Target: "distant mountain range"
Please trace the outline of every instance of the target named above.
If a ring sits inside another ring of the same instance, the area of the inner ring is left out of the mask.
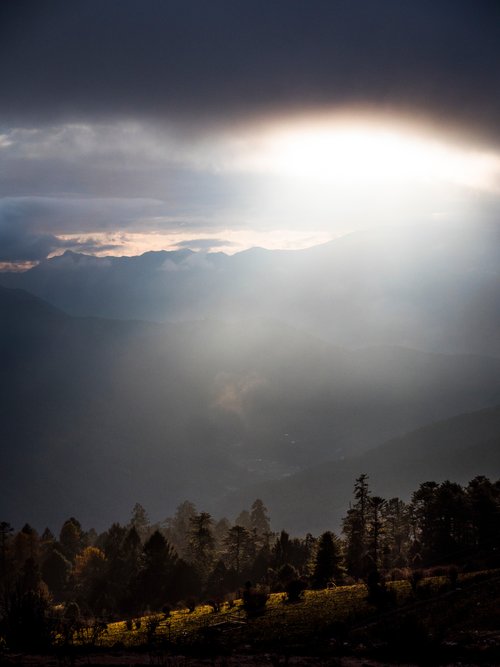
[[[125,520],[134,502],[142,502],[156,520],[173,512],[177,504],[188,497],[202,508],[234,516],[257,491],[270,506],[276,529],[305,530],[330,523],[347,501],[354,476],[364,471],[379,475],[389,489],[405,493],[427,472],[453,477],[458,472],[468,478],[473,470],[495,476],[499,463],[489,449],[480,449],[499,432],[488,426],[479,443],[471,429],[470,448],[459,460],[434,444],[431,431],[417,446],[409,435],[379,450],[371,447],[431,422],[500,403],[500,359],[471,355],[434,354],[391,346],[352,350],[334,346],[279,321],[259,318],[183,322],[167,324],[73,317],[22,290],[0,288],[0,486],[0,518],[19,524],[28,521],[41,528],[47,523],[56,529],[68,515],[75,515],[87,525],[103,528],[114,520]],[[414,451],[426,451],[424,467],[413,466]],[[391,486],[388,480],[399,477],[402,483]]]
[[[389,228],[350,234],[321,246],[299,251],[284,251],[253,249],[230,256],[220,253],[196,253],[186,250],[171,252],[150,252],[137,257],[93,257],[69,252],[45,261],[25,273],[0,274],[0,285],[25,289],[73,315],[175,322],[209,318],[215,320],[273,318],[334,344],[350,348],[385,345],[396,345],[436,352],[485,354],[500,357],[500,226],[493,224],[448,225],[437,222],[432,226]]]

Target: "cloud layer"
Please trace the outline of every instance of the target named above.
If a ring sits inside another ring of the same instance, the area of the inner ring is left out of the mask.
[[[500,147],[500,7],[495,0],[450,0],[403,3],[398,0],[272,0],[153,0],[147,1],[48,0],[42,3],[26,0],[3,0],[0,11],[0,262],[34,261],[67,248],[94,252],[126,250],[128,235],[156,234],[155,248],[161,235],[187,233],[174,239],[171,246],[211,249],[230,248],[236,234],[261,233],[313,239],[339,233],[363,220],[366,212],[358,203],[365,200],[375,224],[408,217],[450,216],[469,209],[475,194],[416,192],[400,206],[401,192],[359,194],[347,189],[298,186],[270,170],[254,168],[261,158],[258,129],[306,114],[358,114],[386,117],[388,124],[400,117],[477,147],[481,156],[490,151],[496,161]],[[495,211],[498,205],[483,194],[477,201]]]
[[[398,0],[338,0],[312,0],[308,3],[295,0],[211,0],[155,0],[145,3],[129,0],[105,2],[52,0],[42,4],[21,0],[2,2],[1,114],[7,123],[20,123],[89,118],[142,116],[161,121],[168,117],[197,125],[257,114],[282,113],[283,109],[339,105],[375,105],[428,114],[446,123],[455,122],[498,140],[500,58],[500,6],[493,0],[451,0],[402,3]]]

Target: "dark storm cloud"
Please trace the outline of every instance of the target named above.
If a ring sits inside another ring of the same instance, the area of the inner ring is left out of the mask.
[[[154,215],[162,211],[162,202],[138,198],[124,199],[86,199],[70,198],[62,199],[46,197],[6,197],[0,199],[0,220],[3,226],[21,226],[38,234],[55,233],[67,234],[80,232],[83,228],[89,232],[117,230],[117,228],[126,229],[135,223],[140,215]]]
[[[35,262],[45,258],[51,253],[58,250],[71,248],[83,251],[86,250],[91,252],[97,250],[97,245],[91,242],[79,243],[71,242],[59,238],[53,234],[37,230],[29,216],[24,214],[22,205],[6,205],[2,203],[0,210],[0,262]]]
[[[160,121],[166,117],[203,124],[256,114],[265,114],[325,105],[367,105],[394,111],[409,111],[499,138],[498,119],[500,112],[500,4],[495,0],[421,0],[412,3],[393,0],[172,0],[44,1],[4,0],[0,10],[1,40],[0,78],[2,85],[0,116],[5,124],[59,122],[69,119],[145,116]]]
[[[0,262],[15,262],[38,261],[45,258],[49,254],[54,251],[61,248],[70,247],[66,244],[53,235],[47,234],[37,234],[21,226],[16,227],[3,225],[0,220]]]
[[[32,217],[34,213],[33,206],[26,202],[15,202],[3,199],[0,203],[0,261],[16,262],[21,261],[36,261],[44,258],[50,253],[66,245],[54,235],[36,228]]]
[[[111,250],[117,246],[90,239],[80,240],[60,238],[53,230],[63,233],[78,232],[88,219],[92,219],[92,230],[97,231],[126,226],[124,220],[130,219],[139,209],[144,210],[150,202],[142,200],[107,201],[103,200],[60,200],[47,198],[28,197],[24,198],[0,198],[0,262],[12,262],[37,261],[45,258],[49,254],[62,249],[71,249],[89,253],[106,250]]]

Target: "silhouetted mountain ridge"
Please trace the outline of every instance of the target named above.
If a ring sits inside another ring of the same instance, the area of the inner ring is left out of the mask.
[[[322,245],[302,250],[276,250],[252,249],[229,256],[222,253],[193,252],[188,250],[149,252],[137,257],[92,257],[69,252],[45,261],[25,273],[0,274],[0,284],[24,288],[73,315],[168,321],[275,318],[339,346],[356,348],[374,345],[397,345],[447,353],[472,353],[500,356],[500,314],[497,295],[500,289],[500,240],[497,226],[483,223],[468,225],[436,223],[413,227],[385,228],[349,234]]]

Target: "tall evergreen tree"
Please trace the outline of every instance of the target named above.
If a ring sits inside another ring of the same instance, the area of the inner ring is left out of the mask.
[[[363,474],[355,480],[354,491],[354,502],[343,521],[343,531],[346,541],[346,566],[349,574],[357,578],[362,577],[368,568],[367,559],[368,547],[367,518],[370,494],[368,484],[368,476]]]
[[[268,515],[268,511],[261,499],[256,499],[251,506],[250,517],[250,527],[254,534],[257,548],[261,548],[264,544],[269,543],[271,533],[270,520]]]
[[[473,547],[477,548],[481,552],[497,553],[500,549],[500,484],[494,484],[484,476],[479,476],[470,481],[467,488],[467,492],[469,507],[471,530],[470,540]]]
[[[143,547],[141,571],[139,575],[144,603],[155,609],[160,609],[166,601],[176,601],[171,599],[170,589],[172,584],[174,570],[177,560],[177,555],[171,546],[159,531],[155,531],[146,542]]]
[[[12,553],[11,546],[14,529],[8,522],[2,521],[0,524],[0,594],[7,585],[7,582],[9,578],[9,574],[12,570]]]
[[[129,526],[134,527],[140,536],[142,540],[147,539],[150,525],[149,518],[145,509],[140,503],[136,503],[132,510]]]
[[[248,530],[241,526],[235,525],[228,531],[225,542],[225,558],[228,568],[233,570],[238,578],[243,573],[248,572],[255,557],[255,544],[252,535]]]
[[[190,546],[192,525],[191,521],[197,514],[195,505],[189,501],[183,501],[177,508],[174,517],[167,519],[165,523],[166,533],[168,539],[175,549],[180,557],[187,559],[190,557]]]
[[[398,498],[390,498],[385,504],[382,509],[384,521],[385,533],[383,540],[383,565],[384,569],[388,569],[396,567],[401,568],[407,566],[408,562],[408,555],[410,547],[410,513],[408,505]]]
[[[312,581],[314,588],[325,588],[329,581],[338,581],[342,579],[343,575],[341,546],[338,538],[332,532],[328,531],[321,535],[318,541],[316,557],[315,557],[312,577]]]
[[[44,560],[41,568],[42,578],[49,588],[51,592],[57,599],[62,597],[67,585],[72,568],[71,564],[57,548],[53,548]]]
[[[74,564],[77,554],[81,552],[86,545],[85,538],[80,522],[72,516],[64,522],[61,528],[59,536],[59,542],[61,551],[66,558]]]
[[[212,568],[215,554],[215,541],[212,529],[213,523],[210,513],[202,512],[192,517],[190,521],[191,526],[190,537],[190,559],[197,569],[202,580],[205,581]]]
[[[384,530],[384,521],[383,510],[386,500],[379,496],[373,496],[369,498],[368,507],[368,519],[366,532],[367,534],[367,553],[371,563],[371,569],[378,570],[381,564],[380,560],[382,541]]]

